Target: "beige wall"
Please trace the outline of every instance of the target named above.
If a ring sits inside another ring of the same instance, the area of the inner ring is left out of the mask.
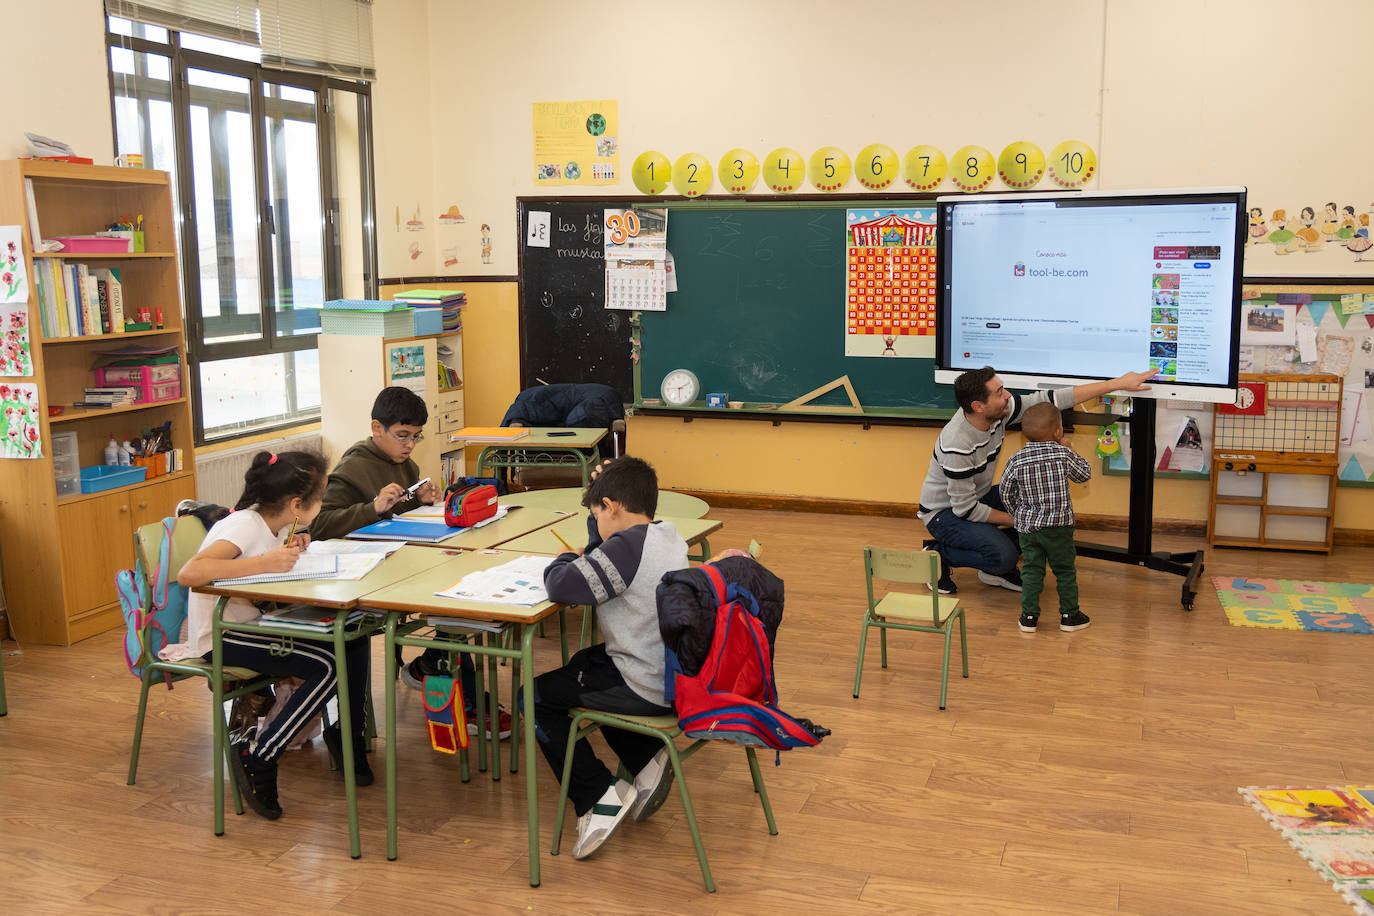
[[[1362,199],[1374,126],[1367,112],[1368,37],[1374,34],[1374,10],[1367,4],[1157,0],[1151,3],[1061,0],[1035,5],[999,0],[960,9],[949,3],[872,0],[837,15],[834,3],[752,4],[706,0],[685,7],[614,0],[581,20],[567,1],[377,0],[374,15],[379,79],[374,88],[380,259],[382,277],[516,273],[514,197],[532,193],[530,104],[535,101],[610,97],[620,100],[623,172],[643,149],[702,153],[714,162],[728,148],[841,146],[852,154],[871,141],[898,149],[929,141],[948,152],[967,142],[997,150],[1014,139],[1031,139],[1046,149],[1069,136],[1087,141],[1100,153],[1100,188],[1244,183],[1258,199]],[[630,440],[676,487],[913,502],[931,444],[931,431],[797,424],[638,420]],[[44,40],[12,41],[0,69],[12,91],[0,155],[23,155],[25,128],[64,139],[98,162],[109,163],[113,149],[100,0],[16,4],[15,36],[61,36],[61,56]],[[473,422],[495,422],[518,387],[518,333],[513,284],[470,284],[465,339],[468,410]],[[1157,490],[1160,517],[1205,518],[1205,484],[1164,480]],[[1124,514],[1124,481],[1096,479],[1077,503],[1084,513]],[[1342,488],[1337,523],[1344,528],[1374,528],[1374,494]],[[493,226],[494,263],[479,263],[480,223]],[[450,204],[460,205],[465,224],[438,228],[434,218]],[[425,232],[395,231],[396,206],[406,222],[419,205]],[[441,272],[436,252],[458,247],[459,265]],[[634,193],[627,180],[617,187],[565,193]]]
[[[34,2],[6,2],[6,43],[0,58],[0,81],[5,87],[5,126],[0,131],[0,158],[12,158],[30,155],[25,130],[68,143],[78,155],[92,158],[96,164],[113,165],[114,147],[107,65],[105,56],[102,0],[49,0]]]

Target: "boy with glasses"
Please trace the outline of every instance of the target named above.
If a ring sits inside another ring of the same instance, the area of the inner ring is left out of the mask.
[[[373,405],[370,437],[351,446],[329,476],[320,511],[310,529],[312,539],[340,537],[380,520],[440,500],[442,492],[429,480],[409,496],[406,490],[422,478],[419,468],[409,456],[417,443],[423,440],[422,429],[429,416],[424,400],[408,389],[395,386],[382,389]],[[401,665],[400,679],[413,689],[422,689],[424,675],[446,673],[448,652],[429,648],[421,656]],[[463,695],[467,710],[469,734],[476,734],[476,682],[472,657],[462,654],[460,664]],[[498,719],[499,738],[508,738],[512,729],[509,713],[500,709]]]

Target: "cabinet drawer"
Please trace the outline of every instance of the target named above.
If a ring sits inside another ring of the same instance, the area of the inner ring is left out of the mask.
[[[464,427],[464,410],[461,404],[439,413],[439,432],[445,435],[456,432]]]

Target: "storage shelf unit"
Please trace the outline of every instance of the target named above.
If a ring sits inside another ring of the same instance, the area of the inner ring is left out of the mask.
[[[133,566],[132,534],[135,528],[173,513],[178,500],[196,496],[192,428],[174,228],[171,189],[166,172],[27,160],[0,162],[0,224],[22,226],[30,295],[28,310],[34,376],[5,380],[38,387],[37,423],[44,452],[40,459],[0,459],[0,524],[4,524],[3,559],[11,627],[20,640],[65,645],[123,624],[114,585],[115,571]],[[163,312],[164,328],[116,334],[44,338],[34,264],[53,259],[120,269],[126,310],[142,306]],[[182,450],[186,470],[91,494],[57,495],[51,445],[53,432],[76,432],[79,465],[99,465],[111,435],[120,441],[171,421],[171,445]],[[135,342],[147,346],[173,346],[179,356],[183,396],[174,400],[106,409],[82,409],[71,406],[95,380],[91,371],[100,351]],[[93,234],[121,214],[143,214],[147,253],[34,253],[25,180],[31,180],[40,230],[47,237]],[[62,414],[48,417],[48,407],[62,406]]]
[[[1342,380],[1336,375],[1241,374],[1239,381],[1256,386],[1255,413],[1235,413],[1220,404],[1215,408],[1208,529],[1208,545],[1329,552],[1333,543]]]

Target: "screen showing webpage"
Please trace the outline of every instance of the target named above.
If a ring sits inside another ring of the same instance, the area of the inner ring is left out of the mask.
[[[1112,204],[1094,205],[1087,201],[998,201],[957,203],[946,210],[947,275],[942,278],[948,333],[947,365],[955,370],[991,366],[1004,373],[1110,378],[1149,367],[1157,370],[1157,381],[1226,386],[1233,361],[1232,339],[1238,206],[1235,201],[1121,203],[1118,197]]]

